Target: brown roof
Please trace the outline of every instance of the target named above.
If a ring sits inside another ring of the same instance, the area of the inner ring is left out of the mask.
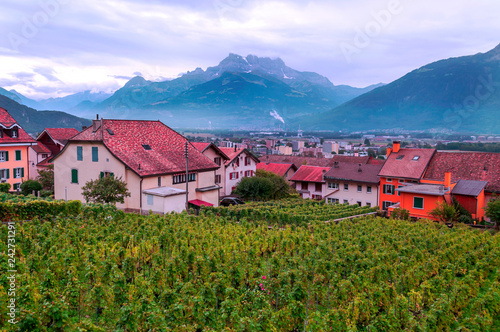
[[[45,128],[44,131],[46,131],[53,140],[55,140],[59,141],[63,143],[67,142],[69,139],[79,133],[79,131],[74,128]]]
[[[478,197],[481,193],[485,188],[488,182],[486,181],[463,180],[459,180],[457,184],[454,187],[451,193],[454,194],[459,195]]]
[[[388,177],[412,179],[421,179],[435,151],[434,149],[419,149],[403,148],[396,152],[392,152],[387,159],[378,175],[382,177]]]
[[[35,145],[30,146],[33,148],[33,149],[37,154],[44,153],[50,154],[51,152],[45,145],[40,142],[39,142]]]
[[[339,155],[334,155],[333,158],[321,158],[307,157],[295,156],[273,155],[267,155],[260,158],[263,160],[274,163],[293,163],[299,169],[302,165],[315,166],[328,167],[332,167],[335,161],[342,162],[360,163],[364,164],[368,163],[370,159],[368,156],[364,157],[359,157]]]
[[[258,163],[256,169],[258,170],[262,170],[274,173],[280,176],[285,176],[289,169],[291,168],[295,170],[297,170],[297,169],[294,164],[290,163],[266,163],[260,162],[262,163]]]
[[[339,180],[368,183],[372,183],[376,184],[379,183],[379,179],[378,174],[381,169],[383,165],[373,164],[365,164],[343,163],[339,163],[330,169],[325,175],[325,179]]]
[[[4,134],[0,139],[0,143],[33,143],[36,141],[32,137],[28,135],[25,131],[14,119],[5,109],[0,107],[0,127],[7,129],[17,128],[18,136],[14,138]]]
[[[301,182],[306,182],[325,183],[323,176],[323,171],[326,172],[331,168],[329,167],[322,167],[314,166],[302,165],[294,174],[290,179],[290,181]]]
[[[452,183],[461,180],[488,181],[485,190],[491,192],[495,192],[500,193],[500,153],[474,152],[457,152],[437,151],[430,163],[427,171],[423,179],[434,180],[444,180],[444,172],[451,172]]]
[[[100,126],[95,132],[92,125],[72,138],[69,143],[83,141],[103,143],[113,155],[140,176],[148,176],[181,172],[185,171],[185,158],[184,154],[186,138],[159,121],[117,120],[93,120]],[[217,169],[219,167],[190,144],[188,144],[189,170],[196,171]]]

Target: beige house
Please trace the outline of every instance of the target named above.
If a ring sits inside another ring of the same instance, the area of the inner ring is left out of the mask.
[[[225,170],[226,170],[225,166],[225,162],[229,160],[229,157],[224,153],[218,147],[212,143],[198,142],[192,142],[191,144],[203,154],[219,166],[215,173],[215,184],[220,186],[221,188],[225,188],[225,177],[226,179]],[[223,189],[223,193],[225,192]]]
[[[220,187],[215,184],[215,173],[219,167],[190,144],[187,139],[159,121],[109,120],[93,120],[93,125],[70,139],[62,151],[54,159],[55,199],[84,200],[81,187],[88,181],[106,176],[113,176],[121,178],[126,182],[131,197],[126,198],[124,204],[117,204],[118,207],[127,211],[151,211],[160,213],[179,212],[185,209],[186,181],[188,181],[188,199],[192,207],[203,205],[218,205]],[[189,158],[188,175],[186,179],[186,164],[185,154],[186,142]]]
[[[371,164],[362,164],[335,162],[333,167],[325,173],[324,177],[326,182],[325,187],[326,192],[325,197],[327,203],[336,204],[343,204],[347,203],[351,205],[356,204],[363,206],[377,206],[379,201],[379,182],[378,174],[383,165]]]

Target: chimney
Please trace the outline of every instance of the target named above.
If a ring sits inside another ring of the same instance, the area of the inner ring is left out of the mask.
[[[393,144],[393,149],[394,153],[398,153],[400,149],[400,141],[394,141]]]
[[[325,175],[326,171],[324,168],[322,171],[322,180],[325,181]]]
[[[358,166],[358,172],[362,172],[361,165],[363,164],[359,163]]]
[[[445,172],[444,187],[449,188],[450,188],[451,184],[451,172]]]
[[[234,152],[238,151],[237,150],[237,147],[235,142],[234,147]]]
[[[97,113],[96,120],[91,121],[93,122],[92,124],[93,128],[93,132],[96,132],[101,126],[101,120],[99,120],[99,116]]]
[[[270,164],[269,163],[269,157],[270,156],[266,155],[266,165]]]
[[[389,146],[387,149],[387,158],[388,158],[392,151],[392,150]]]

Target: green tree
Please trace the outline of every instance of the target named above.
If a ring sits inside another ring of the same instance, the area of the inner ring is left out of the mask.
[[[274,173],[263,170],[256,170],[256,177],[259,177],[268,179],[271,181],[272,187],[269,198],[274,199],[287,198],[290,194],[292,189],[284,178]]]
[[[433,209],[430,213],[430,215],[445,223],[451,223],[457,221],[458,217],[459,217],[459,213],[455,208],[453,205],[449,205],[445,202],[440,202],[436,203],[436,208]]]
[[[38,171],[38,175],[36,179],[37,181],[41,183],[43,189],[49,191],[53,192],[54,190],[54,173],[53,166],[51,163],[46,169],[42,169]]]
[[[82,194],[85,198],[87,202],[101,203],[106,204],[116,204],[117,202],[124,203],[125,197],[131,197],[130,192],[128,191],[126,182],[123,181],[121,177],[117,178],[113,176],[106,176],[99,179],[88,181],[82,188]]]
[[[364,141],[364,145],[369,146],[370,146],[370,142],[368,138],[367,137]]]
[[[500,220],[500,198],[495,198],[489,202],[485,208],[485,215],[493,221],[496,222],[496,227],[498,228]]]
[[[266,178],[260,177],[254,176],[256,177],[246,177],[241,180],[237,185],[233,193],[240,196],[246,200],[267,200],[271,196],[273,189],[273,185],[272,181]]]
[[[23,195],[28,195],[33,193],[33,191],[37,192],[43,189],[41,183],[35,180],[27,180],[21,184],[20,188]]]

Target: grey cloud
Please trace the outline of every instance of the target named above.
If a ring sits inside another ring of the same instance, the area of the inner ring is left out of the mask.
[[[128,76],[116,75],[108,75],[108,77],[113,77],[111,78],[120,79],[129,80],[133,77]]]
[[[38,67],[34,69],[34,73],[35,72],[41,75],[51,82],[62,82],[54,75],[55,73],[53,69],[48,67]]]

